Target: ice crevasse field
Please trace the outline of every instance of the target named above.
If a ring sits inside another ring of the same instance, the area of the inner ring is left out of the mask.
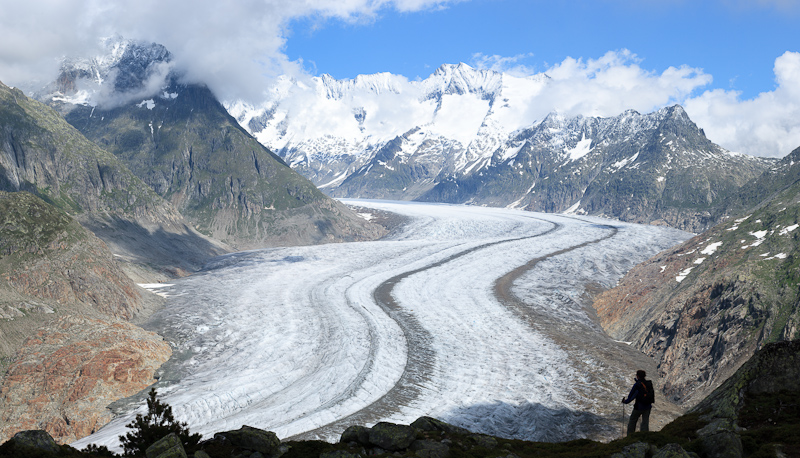
[[[560,440],[609,437],[620,428],[609,420],[608,398],[626,390],[634,352],[623,343],[614,342],[589,318],[586,285],[612,286],[634,265],[692,235],[665,227],[637,225],[590,217],[468,206],[347,199],[346,203],[407,216],[407,222],[382,241],[265,249],[231,254],[213,260],[201,273],[155,288],[168,298],[167,304],[144,326],[165,336],[174,346],[173,358],[164,366],[157,387],[161,399],[173,406],[176,417],[204,436],[246,425],[273,431],[281,438],[319,438],[334,442],[350,424],[370,425],[382,420],[407,424],[426,414],[478,432],[530,440]],[[142,396],[116,403],[117,418],[93,435],[72,444],[81,448],[90,442],[119,449],[118,438],[137,411],[144,411]]]

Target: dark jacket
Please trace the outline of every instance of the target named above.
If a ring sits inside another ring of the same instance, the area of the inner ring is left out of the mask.
[[[635,383],[631,389],[629,395],[627,399],[622,401],[623,403],[627,404],[634,400],[636,400],[634,407],[635,410],[647,410],[651,409],[652,404],[650,403],[641,402],[637,399],[638,395],[646,390],[645,384],[635,378]]]

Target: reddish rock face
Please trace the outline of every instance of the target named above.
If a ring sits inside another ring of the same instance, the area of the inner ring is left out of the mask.
[[[161,337],[126,322],[112,322],[75,316],[66,316],[27,339],[15,363],[11,365],[0,392],[0,443],[22,430],[45,429],[58,443],[69,443],[92,433],[111,420],[112,414],[105,406],[116,400],[133,395],[155,382],[154,373],[171,355],[171,348]]]

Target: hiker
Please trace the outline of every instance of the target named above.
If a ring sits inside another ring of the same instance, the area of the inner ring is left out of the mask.
[[[631,389],[628,397],[622,399],[622,403],[627,404],[635,400],[634,406],[628,423],[627,434],[629,435],[635,432],[637,422],[640,416],[642,418],[640,431],[645,432],[649,431],[649,418],[652,404],[654,401],[654,395],[652,381],[646,379],[646,373],[643,369],[636,372],[635,383]]]

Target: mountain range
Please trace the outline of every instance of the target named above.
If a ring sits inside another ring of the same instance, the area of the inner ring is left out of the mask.
[[[358,217],[338,202],[325,196],[311,183],[290,169],[282,160],[251,137],[225,110],[208,88],[200,84],[180,84],[178,75],[166,72],[171,56],[163,46],[122,40],[111,45],[111,55],[101,58],[66,61],[58,81],[36,95],[63,113],[66,120],[93,142],[112,153],[159,195],[166,199],[201,233],[239,249],[375,238],[380,232],[379,228]],[[86,91],[79,88],[95,84],[103,103],[99,105],[85,104]],[[152,92],[153,81],[159,81],[157,94]]]
[[[268,100],[259,108],[240,103],[227,104],[229,111],[263,143],[332,196],[444,202],[509,207],[548,212],[564,211],[610,217],[632,222],[663,224],[694,232],[705,230],[724,216],[717,207],[730,194],[765,170],[774,161],[730,152],[711,142],[678,104],[644,115],[631,110],[614,117],[564,116],[554,112],[537,119],[536,110],[527,103],[534,96],[548,91],[547,76],[522,78],[460,64],[441,66],[426,80],[410,82],[391,74],[364,75],[351,80],[336,80],[327,75],[304,81],[283,78],[270,90]]]
[[[668,381],[664,387],[665,394],[677,402],[693,405],[708,394],[735,371],[758,349],[771,342],[797,339],[800,335],[800,269],[800,172],[800,147],[740,190],[737,205],[746,211],[715,226],[709,230],[636,266],[614,288],[603,293],[594,304],[603,327],[613,338],[628,341],[657,361],[660,375]]]

